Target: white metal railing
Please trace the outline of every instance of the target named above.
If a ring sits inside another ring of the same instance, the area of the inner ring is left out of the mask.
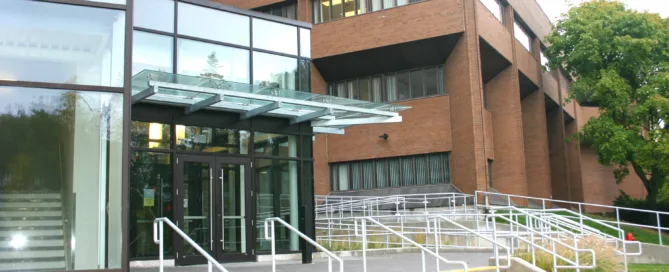
[[[208,263],[208,271],[212,272],[212,265],[216,267],[219,271],[224,272],[229,272],[223,266],[196,243],[190,237],[174,224],[167,218],[155,218],[153,225],[153,237],[154,243],[159,244],[159,272],[164,272],[164,248],[163,225],[166,224],[173,229],[173,231],[183,238],[183,240],[189,244],[198,251],[201,255],[207,259]]]
[[[363,272],[367,272],[367,260],[366,256],[367,246],[367,227],[366,225],[368,221],[385,230],[397,236],[416,247],[421,249],[422,265],[422,271],[426,272],[425,252],[441,261],[447,264],[458,264],[463,266],[464,272],[468,272],[468,266],[466,262],[462,261],[450,261],[432,251],[411,239],[388,227],[371,217],[361,217],[354,221],[355,223],[355,229],[356,235],[360,235],[362,238],[363,271]],[[358,220],[362,221],[361,222],[361,232],[362,233],[358,234]]]
[[[599,220],[602,222],[613,224],[620,230],[623,226],[630,226],[644,228],[653,230],[657,232],[659,244],[664,246],[663,236],[663,232],[669,231],[669,227],[662,227],[661,222],[662,216],[669,217],[669,212],[664,212],[649,210],[638,209],[598,204],[579,202],[560,200],[542,198],[500,193],[484,191],[476,191],[474,195],[476,205],[478,205],[478,198],[483,196],[487,207],[490,203],[490,198],[497,197],[503,203],[491,205],[504,206],[515,206],[512,200],[516,201],[521,200],[529,202],[533,201],[540,204],[542,209],[547,209],[554,205],[570,206],[577,210],[578,214],[583,214],[593,209],[600,209],[613,211],[615,214],[615,220]],[[654,225],[648,225],[632,223],[621,221],[620,216],[621,211],[641,213],[654,217],[656,221]]]
[[[281,224],[289,230],[295,233],[303,239],[323,252],[328,255],[328,271],[332,272],[332,260],[333,258],[339,262],[339,268],[340,272],[344,272],[344,265],[343,260],[307,236],[283,220],[277,217],[265,219],[264,227],[265,235],[265,240],[271,240],[272,267],[272,271],[276,272],[276,264],[275,241],[275,222],[279,222]],[[269,222],[269,228],[267,227]]]

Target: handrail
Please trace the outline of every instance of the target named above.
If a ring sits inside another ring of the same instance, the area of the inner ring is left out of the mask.
[[[266,218],[264,223],[265,237],[266,240],[271,240],[272,264],[272,271],[276,272],[276,265],[275,242],[275,226],[274,222],[278,222],[291,231],[295,233],[309,243],[328,255],[328,264],[329,272],[332,272],[332,257],[339,262],[340,272],[344,272],[344,265],[343,260],[301,232],[280,218],[276,217],[271,218]],[[271,232],[268,229],[268,221],[271,225]],[[271,237],[267,235],[271,233],[271,236]]]
[[[505,266],[500,266],[499,260],[498,249],[497,247],[502,247],[506,252],[506,259],[511,261],[511,255],[509,247],[502,244],[496,240],[496,228],[493,224],[493,240],[458,223],[450,219],[449,219],[442,215],[432,217],[435,218],[435,234],[440,232],[440,223],[437,227],[437,219],[440,219],[450,223],[472,234],[490,242],[494,244],[494,252],[496,271],[501,271],[498,269],[502,268],[506,269],[510,268],[511,262],[507,261]],[[437,263],[437,271],[439,271],[439,266]],[[438,245],[437,248],[437,254],[438,252]],[[440,241],[436,239],[435,241]]]
[[[208,260],[208,271],[211,272],[212,270],[212,263],[220,272],[229,272],[216,260],[203,249],[195,242],[185,233],[167,218],[155,218],[153,225],[153,242],[159,245],[159,272],[164,272],[164,263],[163,258],[164,252],[163,225],[164,223],[173,229],[174,232],[178,234],[187,242],[194,248],[203,256]]]
[[[464,272],[468,272],[468,266],[466,262],[462,261],[450,261],[435,253],[411,239],[401,234],[379,222],[371,217],[362,217],[356,219],[361,220],[362,224],[362,243],[363,265],[363,272],[367,272],[366,251],[366,221],[369,221],[382,228],[397,236],[422,250],[422,271],[426,272],[425,257],[425,252],[433,256],[447,264],[461,264],[464,268]],[[358,229],[357,220],[355,220],[355,232],[358,236]]]
[[[520,223],[515,221],[509,216],[507,221],[514,223],[519,227],[521,227],[529,231],[533,234],[536,232],[539,235],[551,241],[553,249],[554,268],[561,268],[592,269],[596,267],[596,262],[595,251],[591,249],[581,249],[567,244],[559,240],[546,235]],[[492,218],[493,218],[493,225],[497,224],[495,218],[499,217],[505,218],[506,215],[500,214],[493,214],[497,210],[507,210],[519,212],[519,213],[551,227],[564,232],[571,233],[565,229],[558,225],[544,219],[536,216],[516,207],[509,206],[507,207],[490,207],[493,213]],[[572,262],[572,261],[559,255],[555,251],[555,243],[559,244],[573,251],[576,258],[576,262]],[[580,263],[579,252],[590,252],[592,257],[592,264],[588,266],[581,266]],[[550,253],[550,251],[543,247],[535,244],[534,241],[528,241],[518,235],[513,238],[515,238],[533,245]],[[573,267],[565,266],[558,266],[556,258],[559,256],[564,261],[573,265]],[[576,235],[572,233],[574,241],[577,246]],[[533,263],[535,258],[533,253]]]

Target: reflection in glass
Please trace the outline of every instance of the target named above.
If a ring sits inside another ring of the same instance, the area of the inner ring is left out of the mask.
[[[365,101],[371,101],[369,81],[369,78],[364,78],[359,80],[359,99]]]
[[[185,75],[206,77],[241,83],[249,84],[249,51],[230,47],[183,39],[178,39],[178,52],[177,73]]]
[[[40,217],[43,211],[35,210],[35,205],[41,208],[59,207],[58,217],[52,226],[33,230],[31,236],[45,236],[39,239],[28,238],[23,247],[38,247],[47,244],[55,245],[52,253],[60,254],[64,260],[61,267],[51,267],[57,270],[78,270],[99,269],[99,264],[106,264],[105,268],[121,268],[121,231],[123,227],[121,218],[122,184],[123,114],[123,94],[14,87],[0,87],[0,155],[0,192],[7,196],[13,195],[17,200],[11,207],[8,202],[0,202],[0,210],[20,210],[29,221],[31,217]],[[13,270],[22,269],[29,270],[44,269],[43,263],[33,265],[29,263],[17,263],[21,267],[14,267],[10,264],[1,266]],[[2,230],[20,234],[27,229],[10,226],[8,218],[0,217],[0,226],[8,226]],[[50,235],[53,229],[62,230],[59,236]],[[74,237],[81,243],[74,244]]]
[[[320,17],[322,20],[322,22],[325,22],[331,20],[330,15],[331,15],[330,0],[321,0],[321,6]]]
[[[170,125],[168,124],[153,123],[133,121],[131,131],[131,147],[138,148],[170,149],[171,141]]]
[[[248,154],[249,146],[249,138],[250,134],[248,131],[231,129],[225,129],[202,127],[192,126],[176,125],[175,131],[176,135],[176,146],[178,150],[209,152],[232,154]]]
[[[409,99],[410,97],[410,79],[409,72],[403,72],[397,74],[397,85],[398,99],[401,100]]]
[[[344,9],[345,17],[350,17],[355,15],[355,1],[353,0],[344,0]]]
[[[300,86],[299,91],[308,92],[312,91],[311,90],[311,76],[310,78],[311,63],[309,60],[301,59],[300,61],[299,59],[300,69],[299,73],[300,75]]]
[[[297,157],[298,140],[298,136],[277,134],[255,132],[254,135],[254,146],[256,155],[274,156],[291,157]]]
[[[298,49],[297,27],[254,18],[252,21],[253,27],[253,47],[287,54],[296,55],[298,54]]]
[[[412,97],[420,97],[424,96],[423,83],[423,72],[420,70],[415,70],[410,72],[410,81],[411,87]]]
[[[343,17],[343,7],[342,0],[332,0],[333,12],[332,20],[344,18]]]
[[[269,86],[286,89],[295,90],[297,86],[297,60],[293,58],[281,56],[258,52],[253,52],[253,73],[254,85]]]
[[[169,153],[141,152],[135,152],[131,155],[130,162],[130,190],[129,194],[130,202],[130,227],[129,242],[130,257],[145,257],[158,256],[158,249],[152,239],[153,231],[153,219],[161,217],[172,218],[173,212],[173,190],[172,167]],[[173,254],[172,249],[172,236],[170,228],[165,228],[165,255]]]
[[[218,10],[207,8],[180,2],[178,4],[178,33],[185,35],[223,42],[245,46],[250,46],[250,29],[249,17]]]
[[[134,9],[133,26],[157,30],[172,33],[174,30],[174,2],[171,0],[141,0],[137,1],[134,1]]]
[[[245,200],[246,190],[245,169],[244,165],[234,164],[222,164],[220,171],[222,179],[221,193],[223,197],[222,201],[223,219],[223,233],[224,237],[223,244],[223,250],[227,253],[246,253],[246,225],[245,227],[246,213]]]
[[[265,239],[264,229],[262,226],[265,219],[271,217],[279,217],[290,224],[295,228],[299,228],[298,191],[297,179],[298,175],[298,161],[258,159],[255,164],[255,175],[257,182],[258,190],[257,205],[256,209],[257,215],[257,251],[266,251],[270,250],[270,242]],[[294,232],[290,232],[284,227],[279,224],[275,225],[276,248],[281,251],[295,251],[299,250],[298,237]]]
[[[311,42],[310,44],[311,39],[310,37],[311,31],[310,29],[300,28],[300,56],[310,58],[311,56]]]
[[[132,74],[134,75],[144,70],[151,70],[172,73],[173,71],[173,38],[168,36],[159,35],[140,31],[134,31],[133,41]]]
[[[211,173],[210,163],[186,161],[183,164],[183,185],[184,189],[183,214],[184,222],[183,227],[183,231],[200,246],[206,250],[210,250],[210,203],[209,188]],[[200,254],[189,243],[184,243],[184,256],[196,255]]]
[[[0,80],[13,80],[107,86],[118,87],[123,86],[124,70],[125,11],[32,1],[0,1],[0,23],[3,27],[2,34],[2,45],[0,52]]]

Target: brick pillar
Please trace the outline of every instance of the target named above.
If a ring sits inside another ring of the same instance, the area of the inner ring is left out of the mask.
[[[574,134],[578,132],[577,120],[572,120],[565,125],[565,131],[566,135],[570,140],[566,142],[567,158],[569,166],[569,185],[571,201],[584,202],[584,193],[583,182],[581,172],[581,164],[580,145],[577,139],[573,139]]]
[[[486,88],[488,97],[488,108],[492,115],[493,142],[495,157],[492,170],[493,176],[493,188],[503,193],[522,195],[527,195],[527,188],[523,134],[523,125],[522,121],[519,83],[518,78],[518,71],[516,65],[511,65],[496,76],[486,84]]]
[[[551,179],[552,199],[569,200],[570,198],[568,179],[568,175],[565,144],[564,122],[562,120],[562,110],[559,105],[555,105],[555,107],[546,110],[546,117],[548,136]]]
[[[548,146],[549,142],[548,137],[545,102],[545,96],[542,90],[534,92],[522,100],[523,132],[527,186],[529,196],[545,198],[550,198],[551,194],[551,171]]]
[[[446,89],[449,95],[451,110],[451,129],[453,150],[451,154],[451,178],[454,185],[465,193],[472,193],[476,190],[485,190],[487,186],[487,165],[485,153],[483,120],[482,88],[479,52],[479,38],[476,29],[476,1],[463,1],[465,31],[448,58],[444,67]]]

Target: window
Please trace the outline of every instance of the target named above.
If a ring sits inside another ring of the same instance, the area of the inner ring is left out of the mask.
[[[480,0],[483,5],[501,22],[503,22],[503,5],[498,1],[500,0]]]
[[[330,164],[331,178],[331,187],[333,191],[359,190],[364,189],[385,188],[407,186],[450,183],[449,162],[449,153],[434,153],[432,154],[425,154],[399,157],[375,159],[347,162],[334,163]]]
[[[151,70],[172,73],[173,71],[173,37],[160,35],[138,31],[134,31],[133,44],[132,69],[132,74],[134,75],[144,70]]]
[[[178,39],[178,50],[177,73],[185,75],[208,77],[249,84],[249,51],[242,49],[190,40],[182,39]]]
[[[250,42],[249,17],[222,11],[179,2],[178,5],[178,25],[177,29],[179,34],[239,45],[248,46]],[[233,27],[223,27],[225,26],[235,26]]]
[[[44,82],[117,87],[123,87],[124,69],[125,11],[102,8],[97,8],[32,1],[0,1],[0,25],[2,25],[2,37],[0,41],[0,80]]]
[[[195,151],[213,153],[236,154],[248,154],[249,150],[249,144],[250,132],[242,130],[202,127],[192,126],[176,125],[175,131],[176,137],[176,149],[184,151]]]
[[[375,102],[380,102],[402,100],[445,94],[443,79],[443,70],[442,66],[432,66],[424,68],[381,75],[371,77],[366,77],[334,83],[329,83],[327,88],[330,95]]]
[[[171,133],[169,124],[141,122],[133,121],[131,129],[131,141],[130,146],[134,148],[168,149],[170,149],[171,143]]]
[[[488,177],[489,187],[492,188],[493,188],[493,175],[492,170],[493,160],[488,160]]]
[[[297,59],[288,57],[258,52],[253,52],[253,71],[254,85],[269,86],[286,89],[295,90],[297,89]]]
[[[298,153],[299,137],[292,135],[275,134],[255,132],[253,137],[255,153],[256,155],[267,156],[296,157]]]
[[[390,8],[402,6],[412,3],[420,2],[425,0],[313,0],[313,23],[319,23],[349,17]]]
[[[174,9],[175,5],[173,0],[142,0],[140,1],[134,1],[134,12],[133,23],[135,27],[139,27],[174,33]]]
[[[58,226],[60,234],[54,235],[52,230],[41,228],[6,228],[15,237],[41,237],[37,239],[26,239],[9,247],[11,241],[3,237],[3,257],[12,252],[28,252],[46,245],[58,245],[60,249],[59,270],[65,270],[66,266],[73,270],[87,270],[121,267],[122,240],[122,178],[121,171],[123,163],[122,149],[127,143],[123,142],[123,94],[87,91],[80,91],[2,86],[0,90],[0,122],[2,155],[0,159],[0,191],[6,197],[28,202],[37,196],[26,194],[34,193],[58,207],[57,218],[48,226]],[[40,270],[46,267],[55,268],[48,262],[3,263],[3,267],[13,271],[19,267],[28,271]],[[30,209],[21,212],[20,217],[35,218],[44,217],[44,211]],[[5,214],[0,220],[3,227],[12,226],[16,222],[27,222],[20,220],[12,220]],[[66,261],[65,257],[77,259],[71,263]]]
[[[298,161],[271,159],[256,159],[254,163],[255,180],[258,190],[256,200],[256,207],[257,223],[264,222],[266,218],[273,217],[278,217],[283,219],[295,228],[299,228],[299,214]],[[285,226],[281,226],[277,225],[275,230],[276,244],[276,249],[280,251],[295,251],[299,250],[299,240],[296,234],[287,230]],[[265,239],[264,228],[258,228],[256,239],[256,252],[261,251],[269,251],[271,248],[271,242]],[[231,225],[226,223],[226,227]]]
[[[310,37],[311,31],[310,29],[300,28],[300,56],[303,57],[310,58],[311,56],[311,45],[310,43],[311,39]]]
[[[514,33],[515,37],[521,44],[524,47],[529,51],[532,52],[531,48],[532,40],[528,34],[528,32],[516,22],[514,22]]]
[[[298,44],[297,33],[298,29],[294,26],[253,18],[253,47],[287,54],[294,55],[298,55]]]
[[[252,10],[272,15],[286,18],[291,19],[296,19],[297,13],[297,1],[293,0],[283,2],[269,5],[252,9]]]
[[[541,65],[547,70],[545,71],[550,71],[549,62],[547,58],[546,58],[543,49],[540,53],[540,57]]]

